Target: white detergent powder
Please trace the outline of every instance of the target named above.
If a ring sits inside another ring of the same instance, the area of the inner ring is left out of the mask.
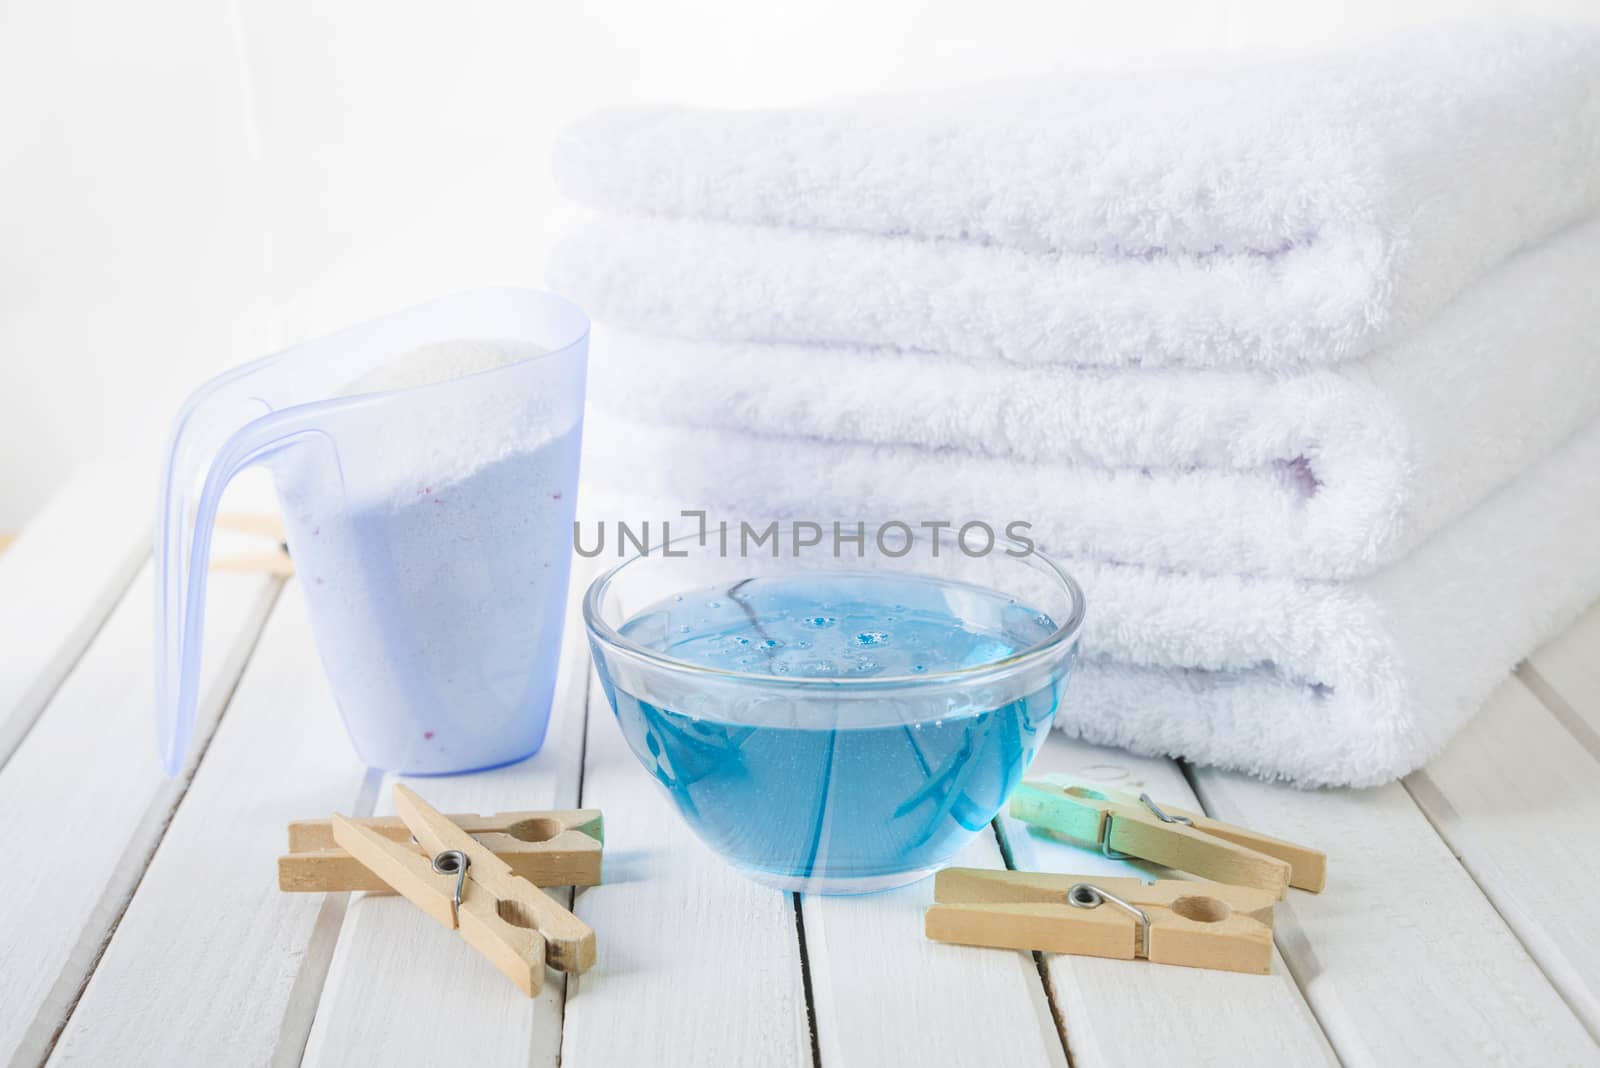
[[[431,344],[407,351],[371,369],[350,382],[335,395],[342,397],[406,389],[435,384],[494,369],[547,351],[533,344],[459,340]]]
[[[327,458],[307,449],[296,462],[301,479],[287,471],[282,495],[292,554],[307,596],[320,651],[343,717],[361,755],[371,766],[417,773],[440,773],[489,766],[528,756],[542,743],[557,662],[566,592],[581,429],[581,362],[576,387],[555,364],[460,383],[457,379],[538,356],[544,351],[532,345],[461,341],[408,350],[351,382],[339,396],[429,387],[349,411],[348,422],[331,432],[342,484],[330,489]]]
[[[547,350],[529,343],[462,340],[432,344],[403,352],[354,379],[335,395],[345,397],[378,393],[390,394],[379,417],[384,424],[363,459],[360,479],[346,479],[346,494],[367,499],[387,499],[398,507],[409,503],[419,487],[456,484],[492,463],[543,448],[569,430],[579,412],[569,396],[540,379],[514,374],[464,382],[458,380],[546,354]],[[409,393],[402,392],[447,383],[454,383],[446,388]]]

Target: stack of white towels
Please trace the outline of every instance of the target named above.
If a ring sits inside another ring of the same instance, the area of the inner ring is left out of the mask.
[[[550,281],[596,317],[585,478],[597,490],[649,487],[657,498],[731,517],[1033,521],[1033,534],[1081,578],[1091,601],[1082,657],[1057,723],[1085,739],[1313,784],[1374,784],[1407,773],[1434,755],[1516,662],[1600,595],[1600,39],[1585,27],[1524,24],[1423,31],[1314,60],[1039,79],[981,89],[781,111],[634,110],[602,114],[570,130],[558,147],[556,172],[568,194],[600,211],[559,249]]]

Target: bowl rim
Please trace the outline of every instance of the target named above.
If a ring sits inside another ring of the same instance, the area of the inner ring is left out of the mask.
[[[700,664],[668,655],[627,638],[601,616],[600,602],[613,580],[627,568],[654,556],[664,558],[665,549],[699,542],[700,535],[691,533],[636,552],[600,573],[588,586],[582,601],[582,615],[589,637],[614,653],[665,670],[736,682],[792,688],[826,688],[856,692],[909,687],[921,688],[942,683],[970,683],[1019,670],[1077,642],[1086,615],[1087,601],[1079,582],[1050,555],[1034,547],[1022,557],[1009,557],[1018,566],[1027,566],[1027,560],[1036,558],[1067,592],[1073,608],[1068,616],[1052,633],[1033,644],[1000,659],[939,672],[857,678],[780,675],[740,671]],[[994,541],[1020,547],[1024,543],[999,533]],[[778,523],[779,531],[792,530],[793,523]]]

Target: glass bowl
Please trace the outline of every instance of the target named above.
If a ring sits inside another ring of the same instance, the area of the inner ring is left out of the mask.
[[[728,863],[756,880],[783,890],[860,894],[924,878],[985,829],[1023,776],[1051,725],[1073,661],[1085,606],[1080,587],[1060,566],[1021,540],[899,524],[829,529],[797,523],[752,531],[770,535],[750,550],[746,529],[705,530],[634,555],[595,580],[584,599],[584,618],[602,685],[633,753],[661,785],[694,832]]]

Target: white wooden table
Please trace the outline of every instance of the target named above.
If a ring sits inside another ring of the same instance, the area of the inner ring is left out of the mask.
[[[325,685],[296,584],[260,574],[213,575],[198,753],[177,780],[160,776],[150,720],[149,480],[109,468],[85,472],[0,558],[0,1062],[111,1065],[878,1065],[1411,1064],[1600,1064],[1600,610],[1526,662],[1442,757],[1402,783],[1366,792],[1304,792],[1053,738],[1035,766],[1129,786],[1328,850],[1331,875],[1324,895],[1293,893],[1277,914],[1278,959],[1270,977],[929,944],[920,933],[928,883],[865,898],[813,898],[764,890],[724,868],[689,834],[626,749],[592,675],[578,625],[570,623],[551,736],[536,759],[491,773],[420,781],[422,793],[444,810],[600,806],[607,819],[605,885],[579,892],[574,907],[599,933],[595,970],[528,1001],[462,944],[399,899],[279,894],[273,865],[290,818],[385,809],[389,784],[352,755]],[[1127,867],[1030,836],[1004,818],[960,857],[964,864],[1087,872]]]

